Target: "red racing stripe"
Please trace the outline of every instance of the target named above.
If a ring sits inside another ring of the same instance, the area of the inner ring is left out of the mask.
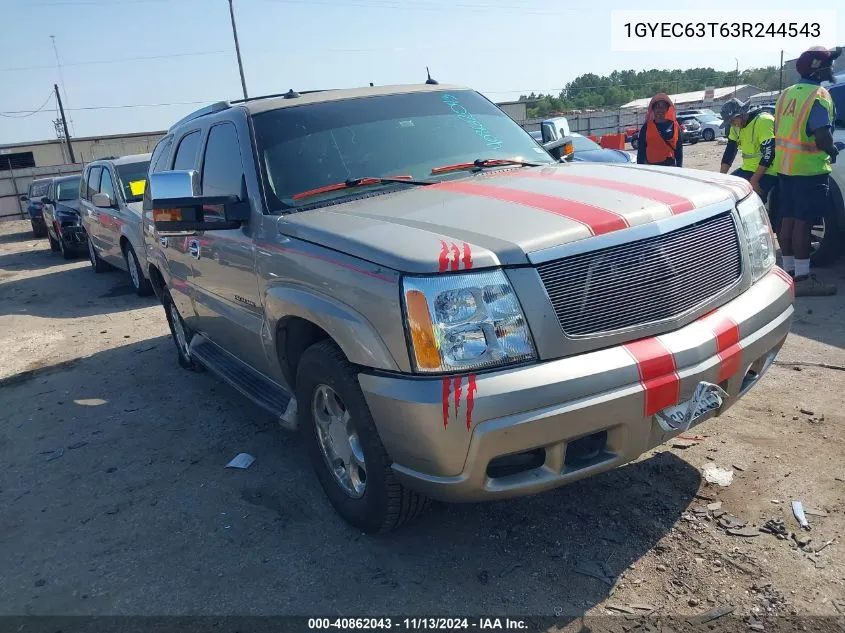
[[[665,345],[657,338],[648,338],[629,343],[624,346],[636,362],[645,397],[645,415],[650,417],[665,408],[677,404],[680,398],[680,382],[674,357]]]
[[[586,227],[592,235],[600,235],[629,227],[629,223],[622,215],[603,208],[560,197],[482,184],[454,181],[433,185],[429,188],[491,198],[497,200],[511,202],[546,211],[580,223]]]
[[[776,275],[782,279],[789,286],[792,298],[795,299],[795,293],[794,280],[790,274],[783,269],[778,266],[773,266],[772,273]]]
[[[734,376],[740,370],[741,351],[739,327],[735,320],[719,312],[714,312],[702,319],[713,331],[717,347],[717,353],[720,361],[719,372],[717,382],[722,382]]]
[[[545,179],[597,187],[630,194],[656,201],[667,205],[673,214],[679,214],[697,208],[692,200],[668,191],[631,183],[621,182],[615,180],[559,173],[551,174],[526,170],[526,171],[509,174],[515,177],[532,177],[540,179]]]

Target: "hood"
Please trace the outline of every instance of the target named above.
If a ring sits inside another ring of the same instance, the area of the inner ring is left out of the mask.
[[[528,265],[530,253],[616,231],[621,231],[717,203],[730,210],[748,186],[741,178],[677,168],[581,162],[544,167],[512,169],[457,179],[430,186],[409,187],[325,207],[284,215],[277,220],[280,234],[312,242],[400,271],[421,273],[505,265]]]

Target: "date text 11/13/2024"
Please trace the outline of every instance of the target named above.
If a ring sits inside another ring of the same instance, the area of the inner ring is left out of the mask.
[[[366,617],[360,618],[308,618],[308,630],[311,630],[427,630],[440,631],[463,630],[528,630],[528,625],[523,619],[502,617],[458,618],[429,617],[391,618]]]

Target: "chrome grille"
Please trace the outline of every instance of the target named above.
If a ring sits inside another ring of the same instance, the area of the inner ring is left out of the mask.
[[[733,285],[741,276],[742,268],[741,253],[736,227],[730,211],[665,234],[556,260],[539,265],[537,269],[565,334],[573,337],[603,334],[660,321],[680,315],[700,305]]]

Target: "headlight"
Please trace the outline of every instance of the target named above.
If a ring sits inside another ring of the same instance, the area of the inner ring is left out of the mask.
[[[748,251],[751,263],[753,282],[757,281],[771,270],[776,261],[775,250],[771,227],[769,222],[768,213],[761,199],[755,192],[740,201],[737,207],[743,227]]]
[[[403,294],[405,311],[415,367],[420,372],[470,371],[536,359],[536,351],[520,304],[504,272],[500,270],[456,275],[444,275],[429,277],[405,277],[403,283]]]

